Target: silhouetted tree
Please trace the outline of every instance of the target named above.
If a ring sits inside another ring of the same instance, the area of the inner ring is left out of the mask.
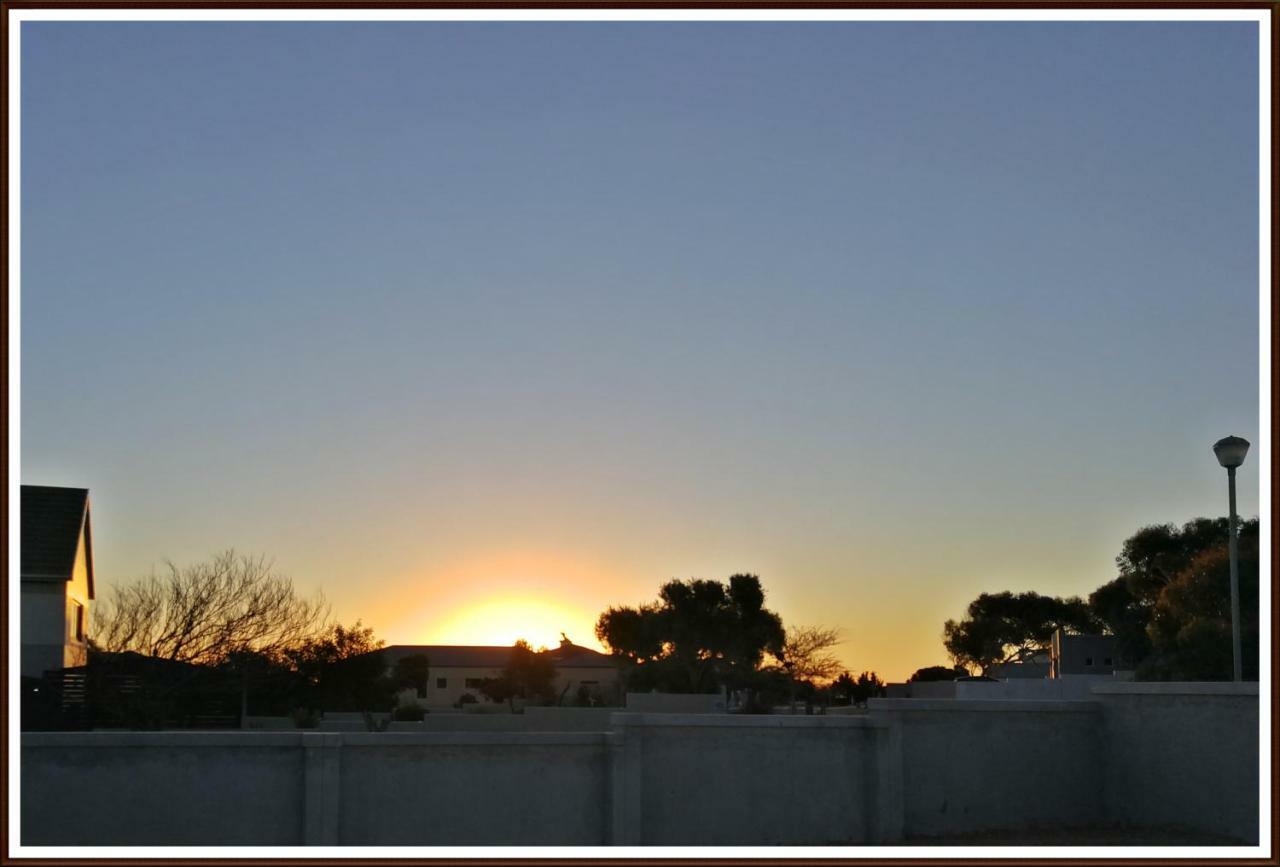
[[[510,656],[501,676],[497,678],[488,678],[481,682],[479,689],[486,697],[495,702],[507,701],[514,712],[516,698],[531,701],[549,702],[555,699],[553,684],[557,672],[552,657],[544,651],[534,651],[527,641],[520,639],[513,645]]]
[[[857,678],[851,698],[854,704],[865,705],[870,698],[884,696],[886,691],[884,682],[873,672],[864,672]]]
[[[1058,628],[1070,633],[1087,633],[1101,628],[1101,624],[1084,601],[1076,597],[1066,598],[1044,596],[1031,592],[1016,594],[1005,592],[993,594],[983,593],[968,606],[965,618],[960,621],[948,620],[944,625],[944,645],[956,664],[962,666],[975,666],[984,671],[997,664],[1026,660],[1037,654],[1048,650],[1052,635]]]
[[[424,654],[414,654],[400,658],[396,663],[392,676],[397,690],[412,689],[420,696],[426,693],[429,681],[430,662],[428,656]]]
[[[789,690],[791,706],[794,713],[796,699],[808,695],[834,677],[840,669],[840,662],[827,651],[840,642],[839,630],[825,627],[806,626],[786,628],[782,653],[776,655],[775,667],[784,671],[791,682]]]
[[[324,632],[287,652],[286,656],[298,678],[297,700],[300,706],[315,710],[349,711],[382,710],[390,706],[394,683],[386,676],[384,660],[375,651],[383,647],[383,642],[375,638],[373,630],[358,621],[351,627],[334,624]]]
[[[832,683],[830,688],[832,696],[837,704],[852,705],[854,694],[857,688],[857,682],[846,669]]]
[[[916,670],[908,679],[908,682],[921,682],[952,681],[959,677],[965,676],[970,673],[962,667],[931,666]]]
[[[783,668],[796,680],[820,683],[833,679],[840,670],[840,662],[827,651],[841,642],[838,629],[812,626],[787,628],[785,641],[779,661]]]
[[[1153,652],[1139,668],[1138,675],[1144,679],[1175,680],[1227,680],[1233,676],[1233,663],[1228,546],[1225,541],[1199,552],[1161,589],[1153,607],[1147,630]],[[1242,669],[1246,679],[1257,680],[1259,661],[1259,573],[1258,522],[1253,520],[1242,526],[1239,541],[1239,588],[1242,646]]]
[[[1165,658],[1165,663],[1142,665],[1154,652],[1152,627],[1157,605],[1164,591],[1200,557],[1207,552],[1217,550],[1225,555],[1229,522],[1227,518],[1197,518],[1178,527],[1172,524],[1155,525],[1143,527],[1126,540],[1116,561],[1119,576],[1100,587],[1089,598],[1090,607],[1109,633],[1116,636],[1119,656],[1129,665],[1143,669],[1149,677],[1162,668],[1168,671],[1169,644],[1167,631],[1161,652]],[[1241,538],[1257,532],[1257,519],[1241,523]]]
[[[596,636],[615,656],[626,662],[627,688],[657,688],[674,692],[710,692],[721,686],[749,690],[754,688],[764,653],[782,654],[785,636],[780,617],[764,607],[764,593],[757,576],[741,574],[730,577],[728,584],[709,580],[671,581],[661,586],[658,602],[637,607],[611,607],[598,617]]]
[[[181,567],[166,561],[167,572],[116,586],[107,600],[94,608],[94,646],[109,652],[135,652],[149,657],[212,666],[245,654],[258,654],[272,659],[316,633],[325,619],[328,609],[320,596],[308,601],[297,595],[290,580],[274,571],[271,563],[262,557],[244,556],[229,550],[207,562]]]

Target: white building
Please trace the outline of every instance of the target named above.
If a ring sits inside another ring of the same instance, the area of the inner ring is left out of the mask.
[[[94,583],[89,494],[86,489],[22,485],[21,492],[21,586],[20,612],[21,676],[38,678],[46,671],[82,665],[86,662],[89,607],[94,597]]]
[[[479,688],[485,679],[500,677],[511,656],[512,646],[423,645],[392,645],[378,651],[390,669],[402,658],[423,655],[428,658],[429,675],[426,688],[416,696],[406,695],[405,699],[436,709],[456,706],[465,694],[480,704],[488,702]],[[556,674],[552,688],[572,703],[582,694],[603,705],[620,704],[617,662],[605,654],[573,644],[566,637],[557,648],[541,651],[554,663]]]

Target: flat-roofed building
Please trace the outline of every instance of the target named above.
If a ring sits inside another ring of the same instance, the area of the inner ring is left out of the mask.
[[[1049,677],[1054,679],[1066,677],[1087,676],[1112,676],[1117,669],[1121,667],[1116,636],[1095,634],[1065,634],[1061,629],[1053,633],[1050,651]]]

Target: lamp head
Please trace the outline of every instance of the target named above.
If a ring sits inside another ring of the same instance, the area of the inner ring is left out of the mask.
[[[1248,441],[1242,438],[1234,436],[1228,436],[1215,443],[1213,449],[1218,461],[1222,467],[1232,469],[1238,467],[1243,464],[1250,445]]]

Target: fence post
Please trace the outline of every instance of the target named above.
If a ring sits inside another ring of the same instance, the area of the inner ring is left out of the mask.
[[[340,753],[343,735],[339,733],[307,733],[301,733],[304,758],[303,819],[303,845],[339,844],[340,792]]]

